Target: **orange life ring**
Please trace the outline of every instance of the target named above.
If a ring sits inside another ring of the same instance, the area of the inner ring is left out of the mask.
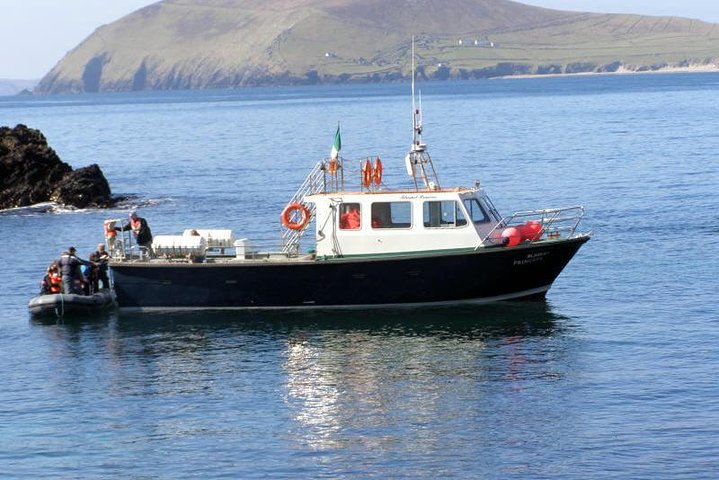
[[[382,163],[380,157],[377,157],[374,164],[373,175],[373,181],[376,187],[379,187],[380,184],[382,179],[383,169]]]
[[[330,175],[334,175],[337,173],[338,167],[338,160],[336,159],[330,159],[327,165],[327,170]]]
[[[364,164],[362,168],[362,183],[364,187],[368,187],[372,184],[373,170],[369,159],[367,159]]]
[[[291,230],[301,230],[306,226],[310,219],[311,213],[307,207],[299,203],[291,203],[285,207],[281,214],[281,219],[282,225]],[[294,221],[290,218],[295,211],[299,212],[300,216],[299,220]]]

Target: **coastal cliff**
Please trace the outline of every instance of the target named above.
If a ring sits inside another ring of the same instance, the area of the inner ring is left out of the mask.
[[[241,0],[163,0],[101,27],[63,58],[38,84],[35,94],[86,92],[218,88],[231,88],[244,86],[397,81],[409,78],[411,38],[415,36],[420,76],[429,79],[466,79],[505,76],[630,71],[650,71],[689,66],[718,70],[719,32],[717,25],[684,18],[571,12],[546,9],[505,0]]]
[[[109,185],[99,166],[95,164],[74,170],[71,166],[61,160],[56,153],[48,144],[43,134],[38,130],[20,124],[13,128],[0,127],[0,209],[23,207],[39,203],[50,201],[79,208],[94,207],[108,207],[114,203]]]

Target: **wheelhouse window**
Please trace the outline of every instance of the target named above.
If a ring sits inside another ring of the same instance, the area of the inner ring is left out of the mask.
[[[410,228],[412,225],[411,202],[374,202],[371,207],[372,227],[377,229],[386,228]]]
[[[457,201],[451,200],[445,201],[426,201],[423,205],[423,223],[426,228],[453,228],[465,226],[467,222],[465,215]]]
[[[478,224],[490,222],[490,218],[486,211],[480,203],[476,198],[468,198],[463,201],[464,206],[470,217],[473,223]]]
[[[342,203],[339,208],[340,222],[340,229],[347,230],[359,230],[361,223],[361,207],[359,203]]]

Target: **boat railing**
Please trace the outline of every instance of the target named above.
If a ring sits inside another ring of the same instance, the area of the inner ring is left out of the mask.
[[[117,261],[132,260],[148,260],[151,256],[151,251],[146,247],[138,245],[131,230],[121,231],[117,231],[117,235],[106,239],[108,253],[112,259]]]
[[[290,255],[297,255],[299,252],[299,247],[300,241],[310,224],[311,217],[314,217],[315,209],[314,204],[305,204],[304,197],[310,194],[327,190],[327,178],[326,174],[327,168],[327,162],[323,161],[319,161],[313,168],[290,200],[287,205],[300,204],[307,208],[310,213],[310,218],[301,228],[296,230],[287,228],[283,230],[281,239],[282,243],[281,252]]]
[[[509,236],[518,234],[522,237],[518,240],[523,243],[533,243],[543,240],[553,240],[561,238],[569,238],[573,237],[585,213],[584,206],[571,206],[559,208],[516,212],[501,219],[489,233],[482,238],[476,249],[485,246],[503,245],[507,243]]]

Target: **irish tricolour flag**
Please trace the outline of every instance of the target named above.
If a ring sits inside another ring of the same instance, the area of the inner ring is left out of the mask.
[[[333,160],[337,160],[339,153],[341,149],[341,143],[340,128],[339,123],[337,129],[335,136],[334,137],[334,142],[331,150],[330,159]]]

